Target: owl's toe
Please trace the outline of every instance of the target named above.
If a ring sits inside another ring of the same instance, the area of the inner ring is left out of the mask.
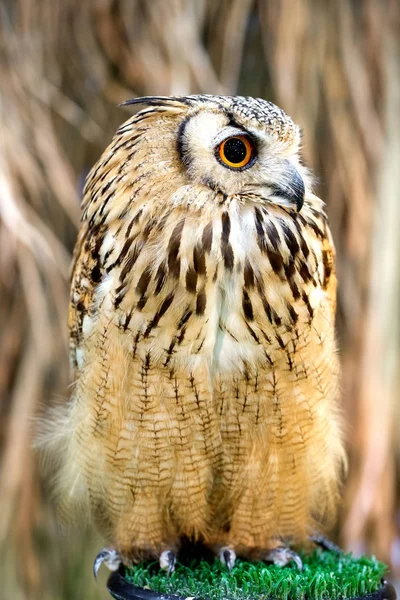
[[[339,546],[327,538],[323,535],[315,531],[310,537],[310,539],[315,545],[319,546],[323,549],[329,551],[339,554],[341,554],[343,551]]]
[[[296,564],[297,568],[301,571],[303,567],[302,561],[299,555],[295,552],[284,546],[280,546],[269,551],[264,560],[268,562],[271,562],[278,566],[284,567],[285,566],[292,561]]]
[[[167,571],[167,574],[170,575],[174,572],[175,568],[176,561],[176,557],[175,553],[171,550],[164,550],[160,555],[159,560],[160,568]]]
[[[103,563],[107,566],[109,570],[113,571],[117,571],[122,561],[118,552],[113,548],[109,548],[105,547],[99,552],[94,561],[93,568],[94,577],[96,578],[101,565]]]
[[[235,551],[231,548],[227,547],[223,547],[219,550],[218,555],[219,559],[223,564],[227,566],[228,570],[231,571],[235,564],[236,559],[236,555]]]

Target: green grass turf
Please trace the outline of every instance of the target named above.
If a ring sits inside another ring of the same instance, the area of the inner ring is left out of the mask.
[[[387,566],[373,558],[362,557],[357,560],[350,555],[338,555],[330,552],[314,551],[310,556],[301,555],[303,560],[303,571],[299,572],[293,563],[283,568],[263,563],[251,563],[237,559],[236,564],[230,573],[217,559],[212,563],[201,560],[194,560],[187,565],[177,564],[175,572],[169,577],[159,569],[158,563],[152,562],[142,563],[126,571],[126,579],[137,586],[149,588],[154,591],[186,597],[192,596],[214,600],[263,599],[272,598],[276,600],[302,600],[340,598],[351,598],[375,591],[380,585],[381,579],[387,570]]]

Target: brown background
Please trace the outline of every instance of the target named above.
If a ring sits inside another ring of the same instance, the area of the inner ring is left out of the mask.
[[[53,0],[0,0],[0,555],[0,598],[62,600],[101,598],[103,591],[92,582],[91,563],[102,542],[91,532],[62,532],[56,524],[46,489],[38,474],[38,460],[32,448],[33,423],[48,404],[68,398],[68,365],[66,347],[66,312],[70,258],[79,220],[79,198],[85,176],[129,111],[116,108],[117,103],[136,95],[155,94],[222,93],[261,96],[282,106],[304,129],[304,156],[319,178],[318,193],[326,201],[338,253],[339,299],[337,326],[343,369],[343,409],[346,415],[350,464],[336,537],[348,550],[372,552],[400,570],[399,489],[400,414],[399,405],[400,265],[400,5],[397,0]]]

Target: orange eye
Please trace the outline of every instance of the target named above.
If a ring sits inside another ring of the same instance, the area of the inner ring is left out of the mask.
[[[221,162],[231,168],[236,169],[242,168],[248,165],[254,154],[254,149],[250,140],[245,136],[234,136],[223,141],[218,148],[218,154]]]

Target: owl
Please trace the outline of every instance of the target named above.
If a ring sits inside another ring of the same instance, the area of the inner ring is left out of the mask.
[[[313,195],[311,175],[300,160],[300,128],[280,109],[269,101],[247,97],[197,95],[184,97],[145,97],[124,103],[145,107],[120,127],[108,148],[89,174],[84,191],[82,224],[74,255],[69,320],[74,386],[72,396],[54,425],[59,469],[57,484],[61,516],[84,514],[96,523],[109,544],[96,556],[95,573],[103,561],[111,568],[145,559],[159,559],[161,567],[172,571],[183,540],[202,543],[231,568],[237,556],[284,565],[293,559],[301,568],[301,560],[295,550],[333,519],[344,458],[338,405],[339,373],[334,331],[336,285],[334,249],[322,201]]]

